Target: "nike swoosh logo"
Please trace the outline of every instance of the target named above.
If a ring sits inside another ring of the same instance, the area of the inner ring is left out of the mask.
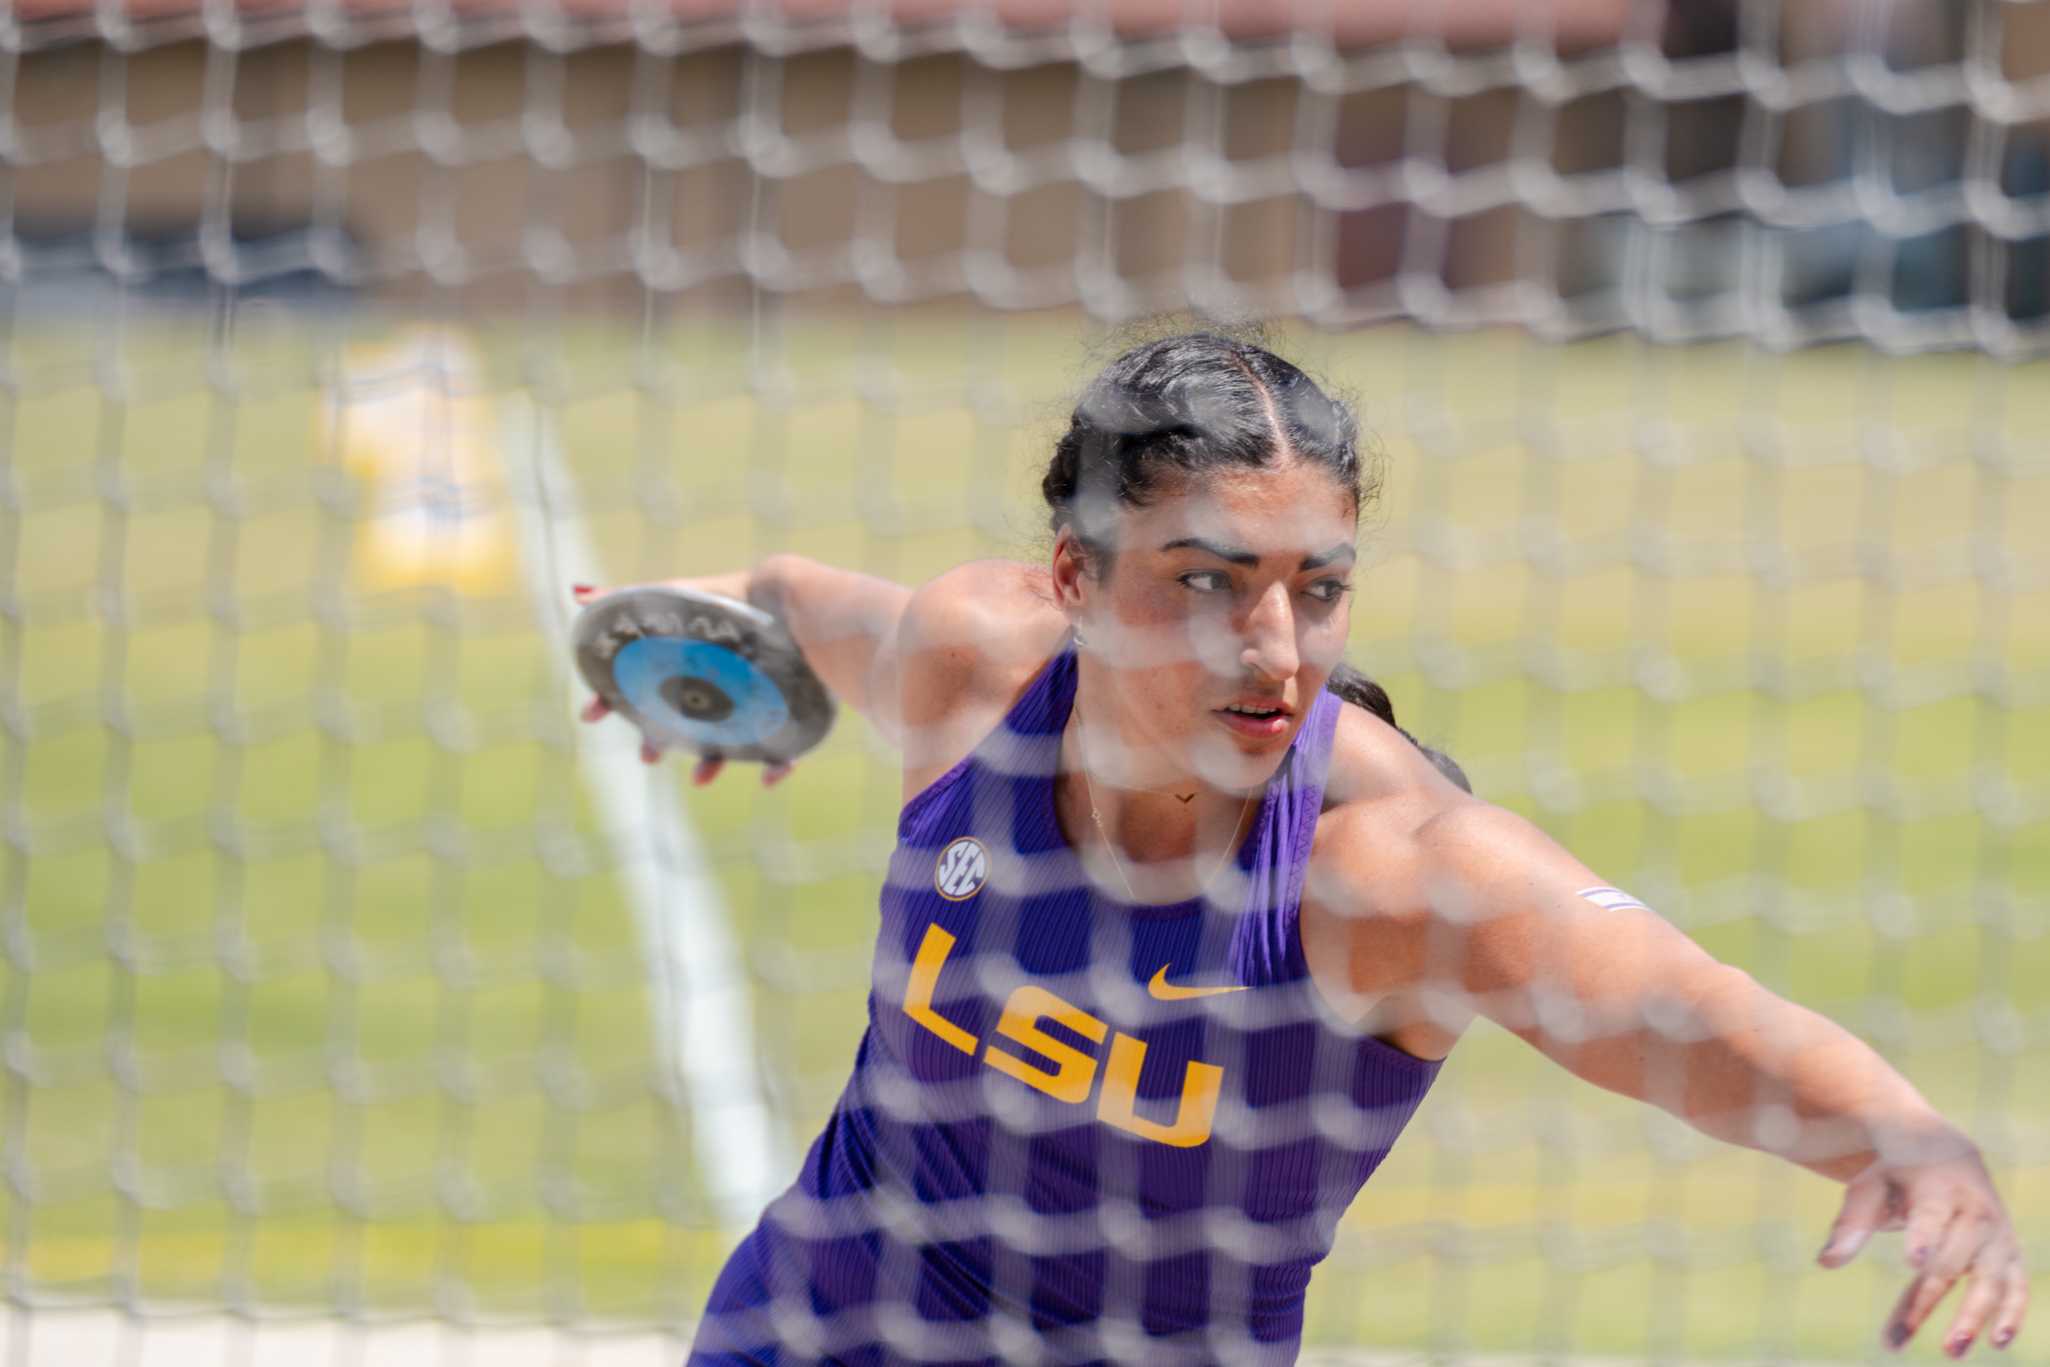
[[[1165,981],[1169,965],[1163,965],[1148,983],[1148,992],[1154,998],[1167,1001],[1187,1000],[1247,990],[1248,985],[1200,986],[1176,986]]]

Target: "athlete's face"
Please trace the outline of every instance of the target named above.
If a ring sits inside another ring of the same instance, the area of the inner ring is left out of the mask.
[[[1162,495],[1145,507],[1119,507],[1116,558],[1107,576],[1093,573],[1066,532],[1056,543],[1053,569],[1062,596],[1109,690],[1125,754],[1108,759],[1138,787],[1194,776],[1216,787],[1241,791],[1261,785],[1271,776],[1345,649],[1357,519],[1349,491],[1315,464],[1292,459],[1277,467],[1226,470]]]

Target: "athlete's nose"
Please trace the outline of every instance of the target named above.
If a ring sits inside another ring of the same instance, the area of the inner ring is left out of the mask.
[[[1296,635],[1288,588],[1284,583],[1268,587],[1251,606],[1245,625],[1245,645],[1241,652],[1240,665],[1263,679],[1279,682],[1291,677],[1299,667]]]

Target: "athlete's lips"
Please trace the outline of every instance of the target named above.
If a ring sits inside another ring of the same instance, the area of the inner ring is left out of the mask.
[[[1226,706],[1215,710],[1215,715],[1234,732],[1254,738],[1272,738],[1286,733],[1293,711],[1278,698],[1239,698]],[[1257,717],[1229,710],[1234,705],[1274,713],[1267,717]]]

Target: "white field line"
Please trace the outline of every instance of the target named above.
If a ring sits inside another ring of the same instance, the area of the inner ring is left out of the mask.
[[[757,1073],[751,995],[719,886],[677,792],[673,765],[651,770],[638,759],[639,734],[629,723],[615,720],[580,730],[578,753],[595,807],[615,852],[647,963],[658,1050],[690,1109],[698,1172],[727,1231],[744,1231],[792,1176]],[[571,667],[569,585],[610,583],[584,526],[555,435],[532,401],[520,395],[502,406],[502,448],[522,543],[522,560],[537,619],[550,644],[573,709],[582,685]]]
[[[610,1334],[599,1331],[578,1333],[548,1328],[473,1329],[432,1322],[362,1325],[335,1320],[253,1320],[221,1314],[148,1313],[136,1317],[117,1312],[9,1308],[0,1323],[0,1364],[61,1367],[677,1367],[687,1352],[689,1338],[639,1331]]]
[[[673,1334],[591,1325],[575,1331],[546,1327],[462,1327],[431,1321],[355,1324],[334,1320],[255,1320],[216,1313],[192,1314],[165,1307],[147,1307],[136,1317],[109,1310],[25,1309],[15,1306],[0,1314],[0,1363],[61,1367],[675,1367],[684,1358],[692,1325],[679,1326]],[[1304,1350],[1299,1367],[1654,1367],[1643,1357],[1527,1354],[1471,1354],[1318,1347]],[[1761,1360],[1750,1356],[1707,1363],[1660,1360],[1655,1367],[1736,1367]],[[1789,1362],[1778,1367],[1851,1367],[1848,1363]]]

